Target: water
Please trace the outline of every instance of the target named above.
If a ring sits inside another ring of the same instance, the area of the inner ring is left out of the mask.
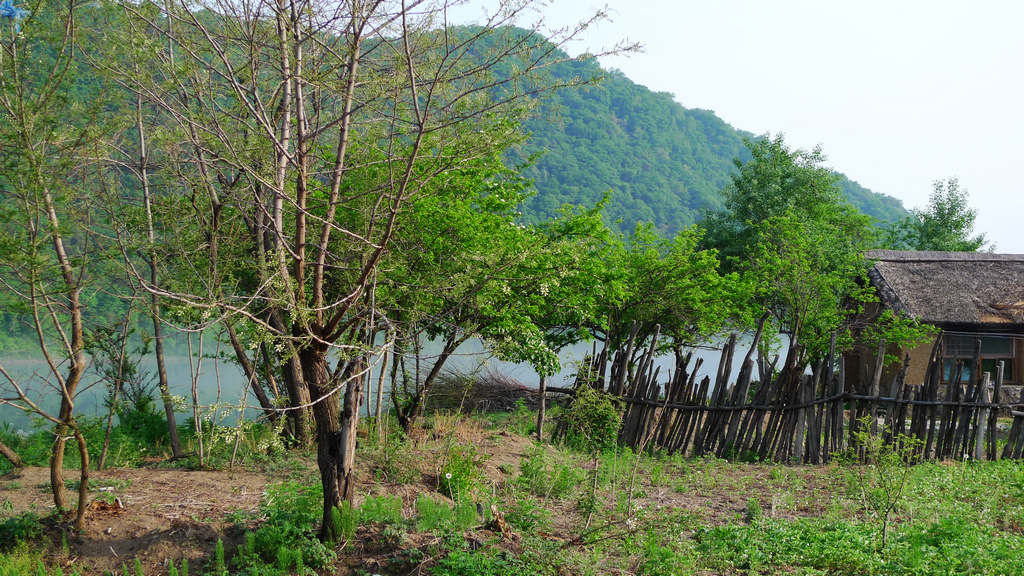
[[[246,419],[259,416],[258,405],[240,368],[232,362],[206,358],[202,361],[198,382],[199,402],[207,407],[219,402],[224,409],[218,413],[226,424],[234,423],[245,391]],[[530,387],[538,387],[539,377],[529,365],[501,361],[488,354],[482,341],[473,339],[460,346],[446,364],[446,369],[466,373],[477,371],[492,371],[501,373]],[[41,358],[8,357],[0,358],[0,362],[25,387],[31,398],[45,410],[56,414],[60,404],[60,392],[53,382],[45,363]],[[75,414],[93,417],[106,417],[107,388],[90,369],[83,380],[76,398]],[[185,356],[169,356],[166,363],[171,394],[185,399],[187,404],[179,414],[179,423],[191,416],[191,375],[189,358]],[[551,386],[570,386],[578,362],[593,349],[591,343],[580,343],[564,348],[559,355],[563,370],[548,380]],[[10,406],[0,405],[0,423],[8,423],[16,429],[30,430],[32,426],[32,416]],[[704,359],[697,376],[715,376],[720,358],[720,350],[704,348],[694,349],[694,356]],[[420,370],[424,377],[442,345],[432,342],[424,346]],[[655,366],[660,368],[659,381],[665,381],[674,367],[674,357],[670,354],[655,358]],[[748,345],[741,341],[734,358],[732,373],[735,378]],[[150,374],[155,382],[155,361],[150,357],[139,369]],[[13,397],[13,390],[6,381],[0,381],[0,397]],[[374,362],[371,379],[375,391],[380,362]],[[376,398],[368,397],[367,406],[372,410]],[[407,369],[412,370],[415,362],[407,360]]]

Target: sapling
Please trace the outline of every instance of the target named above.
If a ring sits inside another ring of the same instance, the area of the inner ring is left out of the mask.
[[[862,463],[855,467],[854,488],[865,511],[873,517],[878,524],[879,540],[879,550],[885,549],[887,542],[887,536],[893,516],[902,504],[911,468],[921,443],[920,438],[899,434],[894,436],[888,443],[885,438],[889,433],[885,429],[872,434],[869,417],[864,417],[853,436],[862,456]]]

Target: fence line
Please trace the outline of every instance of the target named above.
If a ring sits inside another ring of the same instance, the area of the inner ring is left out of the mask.
[[[637,449],[643,442],[676,453],[698,456],[712,454],[721,457],[752,457],[783,462],[823,463],[854,446],[859,426],[866,422],[890,444],[906,437],[918,438],[917,457],[924,459],[995,459],[1024,458],[1024,403],[1006,402],[1003,397],[1003,365],[999,363],[994,379],[989,373],[979,374],[980,340],[976,346],[970,381],[962,383],[964,364],[957,364],[947,380],[943,380],[944,361],[940,335],[932,348],[923,384],[905,384],[909,357],[882,392],[885,344],[880,342],[867,393],[847,390],[843,357],[835,353],[835,342],[826,358],[814,366],[811,374],[782,371],[775,374],[776,363],[753,357],[761,333],[757,334],[734,381],[730,374],[737,347],[735,335],[724,345],[717,373],[697,380],[700,358],[691,366],[692,355],[678,356],[673,370],[663,379],[653,361],[654,347],[635,352],[632,336],[626,349],[611,357],[604,351],[588,360],[590,379],[582,378],[575,384],[605,388],[606,362],[611,362],[607,391],[622,398],[624,408],[619,441]],[[1013,417],[1002,450],[997,450],[997,419],[1001,414]],[[640,354],[636,371],[630,375],[626,361]],[[549,392],[571,394],[575,388],[548,387]]]

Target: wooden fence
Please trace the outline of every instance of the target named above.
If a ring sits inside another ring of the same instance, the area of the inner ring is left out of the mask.
[[[980,340],[969,379],[962,381],[964,363],[947,363],[942,355],[941,335],[933,346],[923,385],[905,384],[909,358],[882,391],[885,344],[880,344],[867,391],[847,390],[843,359],[833,351],[808,374],[776,369],[775,362],[755,355],[759,333],[743,360],[739,374],[733,381],[730,373],[737,347],[735,335],[724,345],[716,375],[696,379],[702,361],[689,355],[678,357],[671,373],[662,379],[653,361],[654,347],[644,353],[630,378],[625,361],[631,349],[613,359],[607,385],[608,392],[621,396],[625,406],[619,441],[634,448],[655,446],[673,453],[822,464],[855,444],[858,428],[866,423],[888,442],[914,437],[918,457],[925,459],[974,459],[1021,458],[1024,454],[1024,412],[1019,404],[1009,404],[1003,396],[1003,366],[999,365],[994,378],[987,373],[979,377]],[[595,385],[605,388],[605,353],[591,357],[590,369]],[[1012,425],[1004,436],[1006,417],[1012,417]],[[1003,430],[996,424],[1003,417]]]

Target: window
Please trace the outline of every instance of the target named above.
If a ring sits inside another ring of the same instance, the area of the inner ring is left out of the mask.
[[[968,382],[972,380],[974,367],[973,359],[977,340],[981,339],[981,358],[982,372],[990,372],[994,379],[999,360],[1004,362],[1004,382],[1015,382],[1014,363],[1016,352],[1016,339],[1008,336],[954,335],[945,335],[944,340],[944,355],[943,380],[948,381],[955,375],[957,362],[965,364],[961,372],[961,382]]]

